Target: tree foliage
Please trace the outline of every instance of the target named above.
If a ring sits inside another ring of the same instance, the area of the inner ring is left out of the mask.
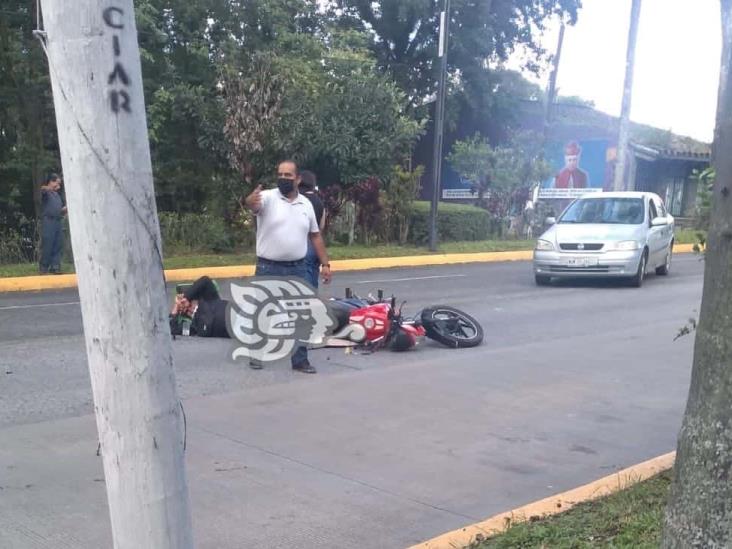
[[[424,126],[427,109],[418,108],[434,94],[438,0],[334,1],[327,3],[311,0],[135,0],[135,9],[143,69],[145,97],[158,208],[180,212],[213,212],[234,218],[239,214],[235,200],[244,190],[241,178],[253,180],[271,174],[276,159],[290,155],[317,172],[322,183],[342,186],[343,194],[358,183],[374,177],[385,185],[394,179],[391,167],[402,164]],[[52,97],[45,56],[32,34],[36,18],[34,2],[6,0],[0,13],[0,223],[17,226],[34,214],[39,182],[47,171],[60,171]],[[495,125],[503,125],[517,105],[515,97],[540,97],[541,91],[515,74],[487,68],[521,45],[540,55],[536,35],[552,13],[574,18],[578,0],[454,0],[449,55],[453,96],[447,105],[456,116],[477,105],[496,114]]]
[[[390,241],[394,239],[400,244],[407,244],[410,230],[410,222],[413,212],[413,205],[418,196],[420,189],[420,181],[424,171],[423,166],[418,166],[413,170],[408,170],[396,164],[390,177],[385,180],[382,199],[385,215],[384,231],[386,240]]]
[[[277,158],[290,157],[307,166],[316,166],[321,179],[342,184],[347,187],[367,178],[387,176],[393,163],[407,157],[424,124],[405,113],[406,102],[404,95],[388,78],[376,71],[368,50],[363,48],[363,39],[354,32],[336,32],[325,39],[309,36],[289,37],[299,45],[284,55],[275,50],[245,59],[240,68],[229,68],[224,87],[227,106],[227,133],[236,167],[248,176],[257,171],[258,178],[268,174]]]
[[[550,167],[543,158],[540,148],[541,139],[532,132],[522,132],[514,135],[507,145],[492,147],[487,139],[477,134],[470,138],[456,142],[448,158],[455,171],[472,184],[480,206],[489,209],[499,217],[506,217],[514,207],[523,203],[530,188],[549,175]],[[486,197],[487,192],[491,197]]]
[[[521,47],[529,50],[529,67],[535,70],[545,53],[537,40],[551,16],[561,16],[575,22],[580,0],[452,0],[448,57],[449,72],[457,79],[464,90],[477,101],[484,96],[485,85],[489,76],[488,63],[504,63],[512,52]],[[408,94],[412,105],[417,106],[435,93],[438,65],[434,62],[437,58],[439,15],[443,4],[441,0],[331,0],[331,13],[337,14],[340,24],[355,27],[372,35],[372,48],[382,69],[392,74],[399,86]]]
[[[5,0],[0,11],[0,225],[6,224],[15,226],[34,215],[40,203],[39,185],[47,171],[57,170],[59,165],[56,134],[47,64],[42,51],[32,33],[36,26],[35,3],[18,0]]]
[[[697,182],[697,193],[695,211],[695,228],[704,231],[708,231],[709,227],[713,193],[713,188],[716,175],[714,167],[710,167],[702,170],[694,170],[691,177]]]

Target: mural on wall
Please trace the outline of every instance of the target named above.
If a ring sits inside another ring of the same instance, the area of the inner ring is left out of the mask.
[[[609,162],[613,155],[614,149],[609,148],[607,140],[569,140],[564,142],[551,142],[546,146],[545,156],[552,168],[553,175],[543,182],[539,191],[539,199],[573,199],[590,192],[599,192],[609,187],[612,175]]]
[[[533,198],[550,202],[558,215],[573,199],[588,193],[606,191],[612,189],[616,149],[607,139],[569,139],[562,141],[553,141],[548,143],[545,150],[545,158],[552,168],[551,176],[541,183]],[[471,182],[457,174],[446,161],[443,165],[443,174],[440,197],[444,200],[468,200],[478,198]]]

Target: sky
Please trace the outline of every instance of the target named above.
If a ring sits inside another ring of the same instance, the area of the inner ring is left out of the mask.
[[[721,30],[719,0],[642,0],[637,42],[631,113],[631,120],[692,137],[705,142],[712,142],[716,109],[721,51]],[[625,67],[631,0],[583,0],[583,8],[579,11],[577,24],[566,28],[557,83],[560,95],[570,96],[575,95],[594,101],[597,109],[616,116],[620,114]],[[548,51],[555,52],[559,26],[557,22],[542,38],[542,44]],[[529,78],[546,87],[548,72],[539,80]],[[521,56],[517,54],[508,65],[517,67]]]

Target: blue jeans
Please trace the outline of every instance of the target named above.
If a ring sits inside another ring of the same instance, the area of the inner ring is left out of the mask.
[[[61,218],[44,217],[42,223],[42,235],[41,246],[42,250],[39,268],[41,272],[46,272],[49,270],[60,270],[60,266],[63,243],[63,233],[62,222]]]
[[[305,259],[307,271],[307,282],[314,287],[313,288],[317,289],[319,284],[319,276],[320,262],[313,245],[311,241],[308,241],[308,250]]]
[[[255,277],[265,277],[269,276],[288,277],[298,278],[307,282],[308,280],[308,274],[306,261],[304,260],[294,266],[288,266],[266,262],[257,262],[255,273]],[[308,359],[307,346],[299,346],[291,358],[291,364],[294,366]]]

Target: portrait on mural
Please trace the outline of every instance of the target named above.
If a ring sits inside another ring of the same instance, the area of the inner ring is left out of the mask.
[[[589,187],[589,176],[587,172],[579,167],[581,152],[581,146],[575,141],[571,141],[565,146],[564,155],[565,165],[555,177],[555,188],[564,189],[575,189],[579,188],[584,189]]]
[[[568,200],[576,198],[590,192],[602,192],[607,177],[606,161],[608,145],[607,140],[590,140],[568,139],[561,141],[552,141],[548,143],[545,152],[545,156],[552,169],[552,175],[542,183],[539,193],[539,198]]]

